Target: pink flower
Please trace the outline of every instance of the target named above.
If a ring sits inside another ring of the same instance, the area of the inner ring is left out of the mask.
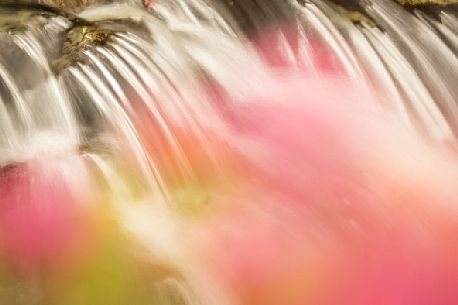
[[[144,5],[146,9],[150,11],[154,9],[154,1],[152,0],[144,0]]]
[[[0,170],[0,255],[4,257],[4,261],[20,268],[33,269],[55,264],[60,260],[67,260],[73,255],[78,255],[77,251],[82,249],[82,244],[87,238],[87,221],[83,204],[89,190],[87,177],[80,157],[70,155],[32,160],[22,163],[14,164]]]

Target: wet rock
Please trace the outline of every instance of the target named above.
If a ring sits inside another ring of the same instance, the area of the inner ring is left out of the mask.
[[[356,24],[364,23],[370,26],[376,26],[376,24],[371,18],[365,11],[358,1],[350,0],[332,0],[340,14],[346,17],[351,21]],[[301,1],[304,3],[307,1]]]
[[[248,36],[255,36],[267,27],[285,24],[286,23],[294,18],[295,11],[289,1],[279,0],[209,0],[209,5],[215,8],[221,14],[225,17],[226,21],[232,21]],[[154,2],[147,6],[154,9]],[[147,4],[152,1],[145,1],[145,4]]]
[[[79,11],[90,5],[98,4],[111,3],[113,0],[19,0],[14,2],[21,4],[28,5],[26,4],[34,5],[32,4],[44,5],[48,6],[67,10],[72,12]],[[11,1],[3,1],[5,2],[13,2]],[[0,1],[0,5],[1,3],[2,1]]]
[[[78,26],[73,28],[69,31],[67,35],[67,39],[64,44],[64,53],[70,53],[78,49],[82,49],[86,48],[90,46],[99,45],[106,42],[106,41],[112,33],[110,31],[93,26]]]
[[[412,12],[415,10],[421,11],[437,19],[440,12],[445,10],[447,11],[458,12],[458,0],[392,0],[397,2],[407,10]],[[360,4],[360,1],[356,0],[332,0],[330,1],[337,5],[337,9],[354,23],[363,23],[373,26],[378,26],[367,13]],[[298,0],[298,2],[304,4],[307,0]]]
[[[458,0],[397,0],[401,5],[412,6],[431,5],[443,5],[458,4]]]
[[[36,63],[27,50],[19,46],[17,42],[30,43],[39,43],[44,54],[43,59],[50,59],[59,56],[60,36],[60,30],[64,34],[65,17],[60,16],[51,10],[42,10],[34,8],[27,9],[28,7],[18,3],[5,3],[0,1],[0,47],[2,51],[0,54],[0,63],[14,79],[14,81],[20,90],[26,90],[34,87],[45,79],[48,72],[44,70],[41,65]],[[4,100],[8,100],[10,95],[6,89],[4,82],[0,79],[0,92]]]
[[[75,26],[68,31],[63,45],[62,52],[63,55],[58,59],[53,62],[53,68],[58,73],[76,62],[82,62],[85,60],[83,52],[88,49],[97,47],[106,43],[113,33],[113,31],[93,25],[83,25],[79,26]]]
[[[373,27],[377,26],[375,22],[368,15],[361,11],[357,10],[349,10],[341,6],[336,7],[340,13],[347,18],[352,22],[355,24],[363,24],[363,23],[371,27]]]
[[[7,9],[0,9],[0,32],[10,32],[8,33],[22,32],[34,26],[39,27],[44,26],[48,22],[48,18],[56,16],[50,12],[42,11],[44,12],[22,10],[13,12]]]

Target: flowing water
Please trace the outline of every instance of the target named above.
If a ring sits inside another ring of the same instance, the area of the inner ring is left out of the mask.
[[[358,5],[360,12],[349,19],[350,12],[331,2],[320,0],[261,3],[257,1],[225,3],[207,0],[156,0],[148,11],[138,1],[122,1],[89,7],[74,15],[41,6],[0,4],[0,162],[2,181],[9,175],[12,167],[50,178],[41,187],[53,193],[58,181],[75,196],[72,200],[89,202],[89,210],[103,209],[110,219],[105,229],[98,227],[112,241],[100,255],[107,265],[120,265],[119,270],[84,271],[58,292],[52,290],[53,283],[63,281],[60,273],[4,271],[4,288],[0,294],[0,304],[126,304],[129,300],[137,304],[237,304],[189,262],[184,234],[190,224],[182,218],[196,218],[223,184],[232,184],[233,169],[225,164],[228,151],[235,151],[251,164],[256,164],[262,153],[256,145],[233,131],[237,101],[254,99],[276,85],[277,71],[320,78],[325,74],[337,79],[344,78],[369,107],[389,112],[407,128],[419,134],[434,146],[454,145],[458,128],[458,17],[452,7],[437,7],[434,11],[405,8],[391,0],[361,1]],[[144,267],[125,263],[127,256],[116,244],[125,244]],[[131,268],[148,269],[153,278],[141,289],[135,284],[138,277],[145,278],[141,270],[134,272]],[[34,205],[39,205],[48,191],[31,190]],[[257,47],[264,34],[271,39],[267,48]],[[33,176],[22,189],[38,187]],[[57,159],[58,165],[32,165],[39,162],[53,163]],[[1,188],[2,196],[15,189]],[[97,274],[112,271],[106,278]],[[126,292],[124,296],[117,295],[113,290]],[[104,297],[97,296],[93,291],[106,293]],[[116,229],[126,233],[115,235]]]

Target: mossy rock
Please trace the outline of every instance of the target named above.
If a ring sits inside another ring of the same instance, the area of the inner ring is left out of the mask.
[[[59,72],[76,62],[84,61],[83,54],[84,50],[90,49],[105,44],[109,39],[113,33],[113,31],[92,25],[83,25],[79,26],[76,26],[68,30],[62,51],[63,54],[60,58],[53,62],[53,67],[56,72]]]

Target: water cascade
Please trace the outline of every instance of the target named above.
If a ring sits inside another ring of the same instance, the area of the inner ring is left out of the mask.
[[[390,167],[372,167],[360,160],[369,155],[373,162],[395,164],[399,155],[406,168],[417,166],[405,156],[412,152],[424,171],[393,168],[402,179],[417,178],[411,187],[421,189],[425,173],[441,175],[430,189],[415,209],[427,211],[436,198],[446,205],[456,199],[452,184],[456,162],[449,150],[454,148],[458,131],[458,16],[455,1],[397,2],[393,0],[307,0],[229,0],[4,1],[0,1],[0,207],[0,305],[166,304],[270,305],[287,304],[394,304],[412,302],[425,295],[411,291],[423,290],[431,304],[454,304],[456,293],[437,291],[421,281],[417,288],[409,272],[441,278],[442,272],[425,271],[416,265],[393,280],[413,283],[400,293],[389,291],[383,297],[354,295],[363,288],[355,284],[346,291],[337,289],[342,271],[336,271],[327,283],[327,273],[343,256],[331,254],[329,244],[347,241],[347,226],[384,240],[383,229],[420,234],[419,244],[439,244],[437,253],[429,255],[426,245],[418,256],[419,265],[435,260],[448,250],[440,248],[446,241],[436,237],[458,229],[456,215],[435,211],[432,224],[447,220],[437,235],[418,232],[415,213],[410,220],[400,228],[382,218],[395,219],[397,199],[415,191],[406,186],[397,192],[377,180],[398,179],[383,175]],[[319,145],[327,142],[326,124],[309,114],[315,112],[332,119],[355,150],[336,140],[336,157],[325,153],[333,148],[306,144],[308,134]],[[247,242],[217,210],[230,213],[247,232]],[[298,254],[291,259],[304,274],[290,276],[285,252]],[[259,271],[277,265],[283,266],[273,275]],[[348,184],[338,170],[353,172]],[[366,144],[380,147],[376,154],[365,150]],[[393,131],[396,148],[390,147],[388,133]],[[458,266],[457,255],[450,255],[450,267]],[[342,100],[329,105],[320,102],[342,96]],[[340,303],[328,296],[334,294],[349,301]],[[335,188],[335,192],[314,190],[315,183],[324,189]],[[253,262],[245,258],[245,252],[257,254]],[[364,274],[365,264],[351,266]],[[254,207],[244,206],[244,202],[263,202]],[[298,202],[311,204],[305,209],[294,206]],[[340,113],[356,111],[358,119]],[[401,249],[399,255],[409,255],[415,251]],[[317,258],[311,249],[325,251]],[[358,255],[354,244],[347,253]],[[380,246],[380,254],[394,244]],[[282,131],[288,143],[275,135]],[[282,120],[283,114],[291,119],[290,125]],[[377,159],[383,150],[387,160]],[[397,255],[388,263],[398,264]],[[345,95],[353,101],[346,106]],[[378,223],[382,229],[371,231]],[[307,105],[312,99],[318,106]],[[312,128],[319,128],[316,138]],[[365,208],[355,208],[362,201]]]

